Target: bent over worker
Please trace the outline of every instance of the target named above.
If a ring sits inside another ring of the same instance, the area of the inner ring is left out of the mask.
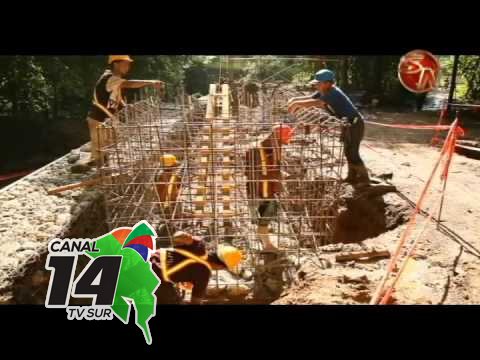
[[[340,88],[335,85],[335,73],[327,69],[322,69],[315,74],[315,78],[308,84],[315,87],[317,91],[312,96],[298,97],[289,100],[288,111],[294,113],[301,108],[310,107],[322,107],[339,118],[346,118],[350,124],[344,130],[342,137],[344,144],[344,150],[348,165],[348,173],[347,177],[344,181],[352,183],[370,183],[368,172],[359,153],[359,147],[364,135],[364,120],[361,114],[349,98]]]
[[[270,242],[269,229],[269,225],[271,221],[277,214],[279,204],[277,198],[283,188],[281,183],[282,177],[281,163],[282,157],[282,146],[289,144],[293,136],[294,130],[289,126],[284,124],[275,126],[271,134],[257,146],[255,146],[247,151],[246,156],[246,166],[245,173],[247,180],[247,193],[253,218],[256,218],[256,211],[259,215],[257,230],[257,236],[262,243],[264,251],[274,251],[278,249]]]
[[[182,178],[178,170],[180,164],[177,159],[173,154],[166,154],[161,157],[160,161],[163,167],[163,171],[155,177],[155,186],[159,199],[164,210],[170,209],[172,211],[175,206],[181,185]]]
[[[179,304],[181,300],[175,287],[176,284],[189,283],[192,287],[191,304],[199,304],[205,296],[212,270],[221,270],[226,269],[233,272],[240,263],[242,259],[242,252],[233,246],[219,245],[216,252],[207,252],[205,242],[200,238],[185,232],[179,231],[173,235],[174,248],[163,248],[159,249],[151,256],[152,268],[161,280],[161,284],[156,292],[157,300],[157,304]]]
[[[116,114],[125,105],[125,101],[122,95],[122,90],[127,88],[132,89],[150,86],[160,89],[164,88],[164,82],[157,80],[126,80],[125,77],[129,72],[133,61],[128,55],[110,55],[108,59],[109,68],[105,70],[95,85],[92,104],[87,117],[87,121],[89,129],[91,142],[91,157],[89,165],[93,165],[100,159],[100,151],[102,147],[113,142],[113,132],[110,127],[108,131],[104,126],[105,122],[109,119],[114,127],[117,121]]]
[[[181,217],[183,213],[183,209],[182,202],[176,202],[180,193],[182,184],[182,177],[181,164],[173,154],[165,154],[160,157],[159,161],[162,166],[162,171],[158,174],[155,177],[154,189],[156,193],[156,198],[158,202],[158,212],[161,218],[161,223],[158,228],[157,247],[167,247],[171,245],[170,236],[173,230],[169,223],[175,217]]]

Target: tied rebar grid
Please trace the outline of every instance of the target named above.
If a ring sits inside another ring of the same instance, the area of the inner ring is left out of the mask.
[[[286,113],[287,99],[303,94],[276,86],[264,86],[259,95],[259,105],[253,108],[242,104],[241,99],[232,101],[228,85],[212,85],[207,103],[202,103],[181,95],[177,105],[161,103],[158,98],[146,95],[119,112],[119,121],[113,130],[114,142],[101,150],[108,158],[99,170],[103,179],[101,188],[105,195],[108,225],[111,230],[118,227],[131,226],[141,220],[147,220],[156,230],[163,245],[170,246],[173,232],[181,230],[203,237],[212,251],[220,244],[231,244],[244,250],[246,260],[241,267],[253,270],[264,263],[261,253],[262,247],[257,235],[258,204],[261,199],[248,197],[247,186],[253,182],[247,179],[246,172],[254,170],[246,164],[246,154],[249,149],[258,147],[271,134],[273,125],[286,123],[295,128],[294,138],[289,145],[280,145],[281,169],[285,173],[281,182],[283,190],[271,201],[277,201],[279,210],[270,223],[270,240],[285,253],[296,256],[298,262],[302,253],[315,251],[320,246],[331,243],[335,228],[336,210],[343,159],[343,144],[339,141],[343,123],[318,108],[300,110],[294,118]],[[175,155],[180,164],[172,171],[164,168],[160,158],[167,154]],[[223,285],[218,273],[214,280],[216,286]],[[175,195],[169,199],[164,196],[169,190]]]

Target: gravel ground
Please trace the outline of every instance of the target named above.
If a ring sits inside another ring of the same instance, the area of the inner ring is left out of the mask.
[[[95,191],[82,189],[68,191],[58,195],[48,195],[46,190],[81,181],[94,175],[94,170],[83,174],[72,174],[67,159],[69,154],[0,190],[0,303],[4,292],[12,285],[12,281],[21,274],[28,264],[35,262],[45,250],[50,239],[64,236],[69,234],[71,225],[75,223],[77,217],[97,199],[98,195]]]

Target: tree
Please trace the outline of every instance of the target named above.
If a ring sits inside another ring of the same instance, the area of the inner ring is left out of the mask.
[[[5,169],[14,170],[24,168],[26,161],[33,161],[27,166],[38,166],[57,157],[88,140],[88,132],[84,121],[91,105],[93,89],[98,78],[107,67],[107,56],[0,56],[0,100],[1,132],[4,136],[0,145],[0,151],[11,154],[1,165]],[[159,79],[167,82],[167,100],[173,99],[184,78],[184,71],[191,61],[192,56],[134,56],[135,61],[130,78]]]
[[[36,61],[34,56],[2,56],[0,62],[0,82],[1,86],[0,95],[2,107],[1,111],[15,117],[31,113],[36,113],[48,110],[49,106],[48,101],[48,97],[49,87],[42,68]]]
[[[467,84],[467,89],[465,95],[466,99],[471,101],[476,100],[480,98],[480,56],[461,56],[459,63],[459,69],[462,76],[465,80]]]
[[[204,95],[208,94],[209,82],[208,77],[208,73],[205,65],[202,61],[198,60],[194,60],[190,66],[185,70],[185,90],[187,94],[191,95],[197,93]]]

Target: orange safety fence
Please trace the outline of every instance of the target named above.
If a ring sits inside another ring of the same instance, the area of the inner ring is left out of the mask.
[[[449,125],[421,125],[399,124],[388,124],[365,120],[364,123],[369,124],[386,127],[392,128],[403,129],[426,130],[435,130],[440,131],[445,130],[449,130],[451,126]]]
[[[448,177],[448,173],[455,148],[457,138],[464,135],[464,131],[458,124],[458,118],[453,123],[447,127],[449,131],[446,139],[444,143],[439,157],[434,166],[429,178],[422,191],[414,209],[411,214],[407,226],[400,239],[397,247],[387,266],[386,271],[371,300],[370,304],[387,304],[396,284],[405,267],[405,262],[413,253],[415,247],[418,242],[419,237],[413,242],[401,267],[400,271],[398,271],[391,285],[387,287],[386,284],[390,275],[396,267],[402,249],[409,238],[416,224],[416,216],[421,210],[426,200],[428,191],[429,190],[435,175],[443,159],[444,165],[441,175],[441,178],[444,183],[442,198],[444,195],[446,182]],[[406,125],[391,125],[388,127],[407,128],[412,128],[419,127],[414,125],[410,126]],[[445,126],[429,126],[438,128],[440,130],[446,130]],[[424,125],[419,128],[425,129]],[[431,219],[430,215],[427,222]]]
[[[440,110],[440,114],[437,125],[438,126],[442,125],[443,120],[446,119],[447,119],[448,112],[447,111],[447,104],[444,104],[444,105],[441,111]],[[434,146],[440,143],[441,140],[439,136],[439,130],[436,130],[430,144],[432,146]]]
[[[12,179],[18,178],[27,175],[33,171],[28,170],[30,171],[23,171],[11,173],[3,175],[0,175],[0,182],[6,181]]]

